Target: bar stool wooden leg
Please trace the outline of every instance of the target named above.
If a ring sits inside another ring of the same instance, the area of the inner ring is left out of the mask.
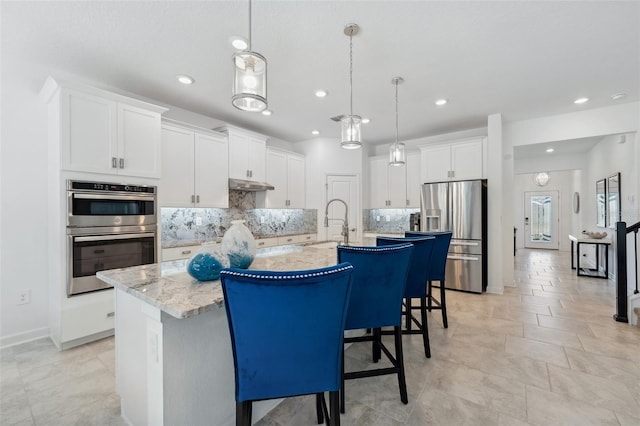
[[[442,312],[442,316],[444,328],[448,328],[448,324],[446,307],[445,290],[445,282],[441,280],[440,285],[440,305]]]
[[[396,356],[396,360],[398,364],[398,377],[400,394],[401,400],[404,404],[408,404],[408,399],[405,375],[403,355],[402,340],[402,332],[400,326],[394,326],[394,335]]]
[[[428,328],[427,308],[426,304],[427,304],[426,298],[421,298],[421,316],[422,332],[424,349],[426,358],[431,358],[431,353],[430,348]]]
[[[330,391],[329,394],[330,415],[330,419],[329,426],[340,426],[339,399],[339,391]]]

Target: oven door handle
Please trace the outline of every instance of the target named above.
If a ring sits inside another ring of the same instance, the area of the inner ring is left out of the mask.
[[[138,238],[155,237],[155,233],[131,233],[129,234],[106,235],[94,236],[83,236],[75,237],[73,241],[80,242],[102,241],[111,240],[118,240]]]
[[[152,201],[155,197],[152,195],[124,195],[112,194],[108,195],[102,194],[92,194],[74,193],[72,197],[77,199],[106,200],[112,200],[135,201]]]

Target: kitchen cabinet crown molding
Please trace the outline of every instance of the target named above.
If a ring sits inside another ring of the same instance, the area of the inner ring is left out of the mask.
[[[223,126],[217,127],[211,130],[228,134],[229,133],[241,133],[248,136],[260,139],[264,139],[265,143],[268,138],[269,140],[269,136],[259,133],[240,127],[228,124]]]
[[[39,97],[42,103],[47,104],[51,101],[56,93],[62,89],[70,89],[101,97],[101,98],[117,102],[121,102],[150,111],[162,114],[170,109],[145,101],[94,87],[86,84],[57,79],[51,76],[48,76],[39,94]]]
[[[227,134],[221,131],[216,130],[198,126],[185,122],[165,117],[162,117],[162,125],[176,126],[181,128],[190,130],[196,132],[224,138],[227,138]]]
[[[457,139],[446,140],[418,145],[417,147],[418,151],[426,148],[426,149],[439,146],[470,142],[471,141],[481,139],[485,139],[488,137],[485,135],[477,135],[479,136],[474,136]]]

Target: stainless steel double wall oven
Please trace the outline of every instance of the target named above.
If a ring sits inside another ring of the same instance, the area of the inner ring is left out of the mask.
[[[68,296],[112,288],[95,277],[97,271],[141,265],[155,262],[157,250],[157,188],[153,186],[144,186],[67,180],[67,235],[68,281],[67,292]]]

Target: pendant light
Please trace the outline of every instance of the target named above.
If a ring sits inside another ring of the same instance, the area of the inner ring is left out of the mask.
[[[361,148],[362,144],[361,135],[361,124],[362,120],[360,116],[353,114],[353,101],[352,78],[352,67],[353,63],[352,56],[352,37],[359,33],[359,25],[352,23],[346,25],[344,29],[344,34],[349,36],[350,42],[350,114],[341,118],[341,147],[345,149],[356,149]]]
[[[267,60],[261,54],[251,51],[251,0],[249,0],[249,35],[247,48],[242,51],[235,52],[232,57],[234,72],[233,91],[232,102],[233,106],[243,111],[256,112],[260,112],[267,109]]]
[[[540,172],[536,174],[535,174],[533,178],[534,182],[537,186],[544,187],[549,182],[550,178],[549,174],[545,172]]]
[[[398,143],[398,85],[404,82],[404,79],[401,77],[394,77],[391,82],[395,85],[395,129],[396,133],[395,138],[395,142],[390,146],[389,153],[389,165],[394,166],[400,166],[405,165],[406,160],[405,149],[405,143]]]

